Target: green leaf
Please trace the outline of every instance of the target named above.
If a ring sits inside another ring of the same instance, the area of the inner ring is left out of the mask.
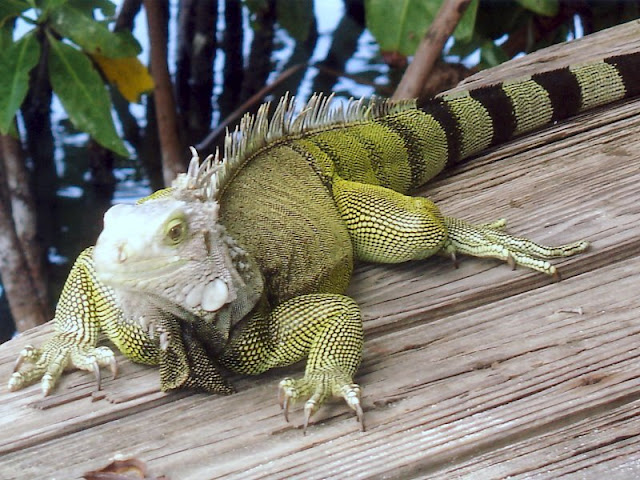
[[[99,74],[95,69],[87,56],[76,49],[55,39],[52,35],[48,33],[48,40],[50,45],[49,74],[52,87],[65,109],[75,127],[90,134],[100,144],[123,156],[127,156],[128,152],[116,132],[111,113],[111,104],[109,95]]]
[[[2,52],[8,48],[13,44],[13,34],[14,26],[12,22],[7,22],[0,26],[0,52]]]
[[[495,44],[494,42],[487,40],[482,46],[480,53],[481,60],[481,64],[483,68],[496,66],[510,59],[509,58],[501,47]]]
[[[395,52],[405,55],[413,54],[440,7],[442,0],[425,1],[421,0],[365,0],[366,26],[373,35],[380,46],[382,52]]]
[[[518,4],[519,4],[526,9],[540,15],[552,17],[558,15],[559,7],[558,0],[516,0]]]
[[[16,111],[20,108],[29,88],[29,72],[38,62],[40,55],[40,46],[35,36],[27,34],[0,54],[0,69],[3,73],[0,77],[0,133],[6,134],[11,130]]]
[[[15,17],[19,15],[26,10],[30,8],[29,4],[25,1],[21,0],[2,0],[0,3],[0,26],[2,26],[7,20]]]
[[[30,0],[34,7],[42,11],[43,13],[43,17],[47,16],[49,12],[60,7],[65,4],[69,0]]]
[[[98,54],[111,58],[120,58],[137,56],[142,49],[129,31],[124,31],[115,33],[110,31],[107,26],[95,20],[78,9],[70,5],[65,5],[51,11],[50,16],[51,27],[63,37],[69,38],[86,52],[92,54]]]
[[[313,0],[277,0],[276,7],[277,22],[296,40],[302,42],[306,40],[309,34],[309,30],[312,22],[314,13],[313,8]]]
[[[110,18],[115,16],[116,10],[116,5],[109,0],[91,0],[90,2],[86,0],[69,0],[69,5],[77,9],[85,11],[87,15],[92,14],[95,9],[99,9],[104,17]]]
[[[453,33],[455,39],[460,42],[469,42],[473,37],[474,32],[479,0],[472,0],[465,11]]]

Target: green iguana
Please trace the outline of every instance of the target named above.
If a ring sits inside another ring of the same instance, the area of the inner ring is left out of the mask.
[[[97,345],[101,331],[132,361],[159,366],[162,390],[188,387],[221,393],[233,392],[219,368],[252,375],[307,359],[303,378],[281,380],[278,391],[286,419],[290,403],[304,399],[304,429],[315,411],[330,397],[342,397],[364,426],[360,387],[352,380],[362,356],[363,328],[358,305],[344,294],[356,260],[392,264],[442,254],[454,257],[459,254],[496,258],[556,276],[556,269],[546,260],[583,252],[589,243],[582,241],[552,248],[504,233],[504,221],[475,225],[443,215],[430,199],[406,195],[439,173],[447,163],[454,163],[511,138],[591,108],[640,93],[640,53],[552,71],[467,92],[439,97],[421,105],[413,101],[361,100],[335,107],[330,98],[315,94],[296,116],[293,99],[283,97],[269,120],[267,103],[254,116],[246,115],[234,132],[227,134],[222,160],[218,154],[201,162],[195,150],[187,173],[178,176],[171,187],[157,192],[133,205],[115,205],[104,216],[104,228],[95,245],[78,256],[64,287],[55,315],[55,334],[41,348],[27,347],[21,352],[8,387],[14,391],[40,379],[45,396],[50,393],[65,368],[73,367],[95,372],[99,386],[100,368],[109,366],[116,375],[115,355],[109,347]]]

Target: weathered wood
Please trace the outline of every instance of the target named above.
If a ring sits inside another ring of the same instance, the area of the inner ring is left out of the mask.
[[[292,424],[285,423],[276,401],[277,380],[286,374],[300,374],[300,367],[233,380],[240,393],[227,397],[185,393],[165,395],[158,391],[158,371],[120,359],[121,376],[107,381],[92,403],[93,378],[84,372],[69,373],[51,397],[42,400],[38,386],[14,393],[0,392],[0,478],[79,478],[83,472],[105,466],[116,453],[146,460],[152,473],[176,479],[229,478],[404,478],[418,476],[433,478],[555,478],[560,477],[624,479],[640,476],[640,300],[638,293],[640,263],[640,100],[590,113],[537,134],[511,142],[442,177],[427,190],[446,213],[477,221],[508,217],[511,231],[552,244],[586,238],[594,244],[588,253],[559,263],[564,280],[558,283],[532,271],[512,270],[491,260],[464,260],[456,271],[445,258],[394,266],[359,266],[350,292],[363,308],[367,340],[363,364],[356,379],[363,385],[367,431],[361,434],[351,413],[339,402],[321,409],[307,435],[302,436],[300,411],[293,412]],[[522,74],[519,64],[538,70],[624,51],[640,50],[640,25],[636,22],[516,61],[482,75],[470,84]],[[0,347],[0,379],[7,379],[18,351],[27,343],[41,344],[51,327],[44,325]]]

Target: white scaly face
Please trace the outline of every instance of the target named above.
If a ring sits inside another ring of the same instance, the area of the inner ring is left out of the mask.
[[[232,253],[216,225],[218,203],[212,202],[187,203],[169,197],[152,200],[136,205],[116,205],[105,214],[103,231],[99,237],[94,250],[94,263],[98,279],[118,291],[144,296],[159,307],[177,313],[182,311],[205,319],[236,298],[236,272],[231,257]]]
[[[228,337],[233,327],[252,311],[262,297],[264,285],[262,275],[256,261],[236,243],[218,223],[217,174],[223,167],[218,155],[208,156],[202,163],[192,146],[192,157],[187,173],[178,175],[170,189],[139,204],[114,206],[105,214],[103,231],[97,241],[93,254],[94,266],[98,280],[113,288],[125,320],[138,323],[153,336],[154,328],[161,327],[169,314],[185,321],[202,320],[214,326],[223,339]]]

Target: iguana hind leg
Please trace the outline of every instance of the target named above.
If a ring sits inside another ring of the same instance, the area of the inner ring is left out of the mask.
[[[414,259],[422,259],[437,253],[455,258],[458,253],[480,257],[490,257],[504,260],[514,266],[520,265],[558,277],[558,271],[546,260],[578,254],[588,248],[588,242],[583,241],[554,247],[538,244],[530,240],[504,233],[506,223],[503,219],[490,223],[474,225],[458,219],[443,216],[434,203],[425,198],[407,196],[383,187],[336,179],[333,186],[334,198],[352,238],[356,255],[363,260],[384,263],[396,263]]]
[[[360,401],[360,387],[352,381],[361,359],[363,344],[363,328],[359,309],[353,300],[346,296],[334,294],[312,294],[299,296],[284,302],[268,313],[257,312],[234,337],[222,356],[221,362],[230,369],[243,374],[258,374],[275,367],[290,365],[308,357],[304,377],[299,379],[285,378],[280,384],[280,402],[287,420],[289,404],[306,399],[304,409],[305,414],[304,425],[305,432],[310,418],[329,397],[342,397],[355,412],[362,427],[364,423]]]
[[[506,223],[503,219],[487,224],[474,225],[464,221],[450,217],[444,217],[448,232],[448,237],[440,253],[450,256],[455,260],[457,253],[481,257],[489,257],[498,259],[508,262],[514,268],[518,265],[548,274],[559,280],[559,274],[555,266],[551,265],[547,260],[557,258],[570,256],[585,251],[589,246],[588,242],[582,241],[556,246],[548,246],[536,243],[528,239],[507,234],[503,231]]]
[[[436,205],[427,198],[407,196],[384,187],[338,179],[334,181],[333,188],[334,199],[351,236],[357,258],[367,261],[382,263],[396,263],[429,257],[441,249],[447,238],[447,229],[442,215]]]

